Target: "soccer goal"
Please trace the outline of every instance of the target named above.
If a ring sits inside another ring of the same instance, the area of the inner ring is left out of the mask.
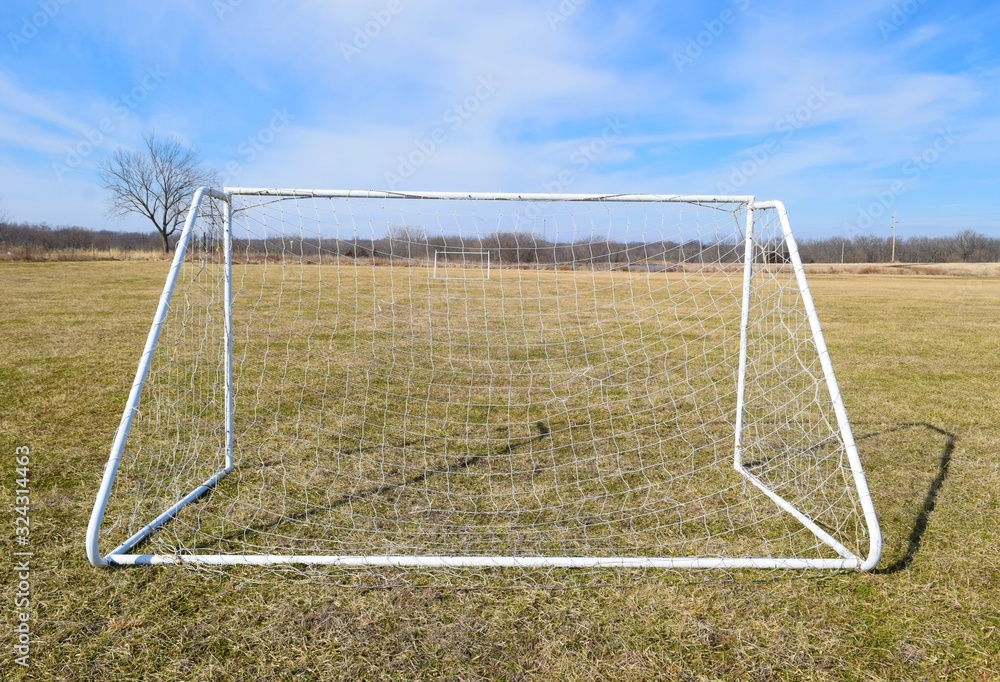
[[[738,196],[509,194],[251,189],[199,190],[178,242],[101,483],[86,538],[92,564],[324,564],[342,567],[420,567],[432,573],[559,567],[872,569],[880,558],[881,538],[875,510],[787,215],[782,203]]]
[[[481,249],[465,249],[461,247],[445,247],[435,250],[432,272],[432,277],[436,279],[490,279],[490,251]]]

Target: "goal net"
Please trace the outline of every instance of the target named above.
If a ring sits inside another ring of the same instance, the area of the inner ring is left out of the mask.
[[[489,279],[490,269],[490,251],[483,249],[467,249],[463,247],[452,247],[444,246],[435,250],[432,274],[433,278],[444,279],[452,278],[469,279]]]
[[[95,504],[86,543],[93,564],[335,564],[342,567],[421,566],[442,573],[479,567],[873,568],[882,546],[875,512],[783,205],[744,197],[648,195],[532,195],[228,189],[199,191],[184,227]]]

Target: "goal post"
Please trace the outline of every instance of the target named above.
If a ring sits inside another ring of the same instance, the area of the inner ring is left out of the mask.
[[[873,569],[880,559],[882,534],[785,207],[748,196],[534,194],[201,188],[192,199],[101,482],[87,532],[87,557],[96,566],[173,563],[195,566],[312,564],[348,567],[424,567],[438,572],[481,567]]]
[[[490,251],[485,249],[468,249],[461,247],[450,247],[446,246],[434,251],[432,277],[436,279],[460,278],[490,279]]]

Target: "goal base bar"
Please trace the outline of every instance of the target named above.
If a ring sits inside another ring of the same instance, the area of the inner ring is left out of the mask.
[[[119,554],[105,557],[109,564],[125,566],[179,564],[214,566],[252,565],[257,566],[305,565],[353,567],[498,568],[646,568],[669,569],[741,569],[745,568],[807,570],[865,570],[860,558],[845,559],[749,557],[743,558],[704,557],[674,558],[628,557],[549,557],[381,555],[363,556],[295,555],[205,555]]]

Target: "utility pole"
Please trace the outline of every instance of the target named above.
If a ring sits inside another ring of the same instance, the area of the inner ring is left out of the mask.
[[[890,262],[894,263],[895,261],[896,230],[897,221],[896,218],[896,210],[893,214],[892,235],[892,239],[891,258]]]

